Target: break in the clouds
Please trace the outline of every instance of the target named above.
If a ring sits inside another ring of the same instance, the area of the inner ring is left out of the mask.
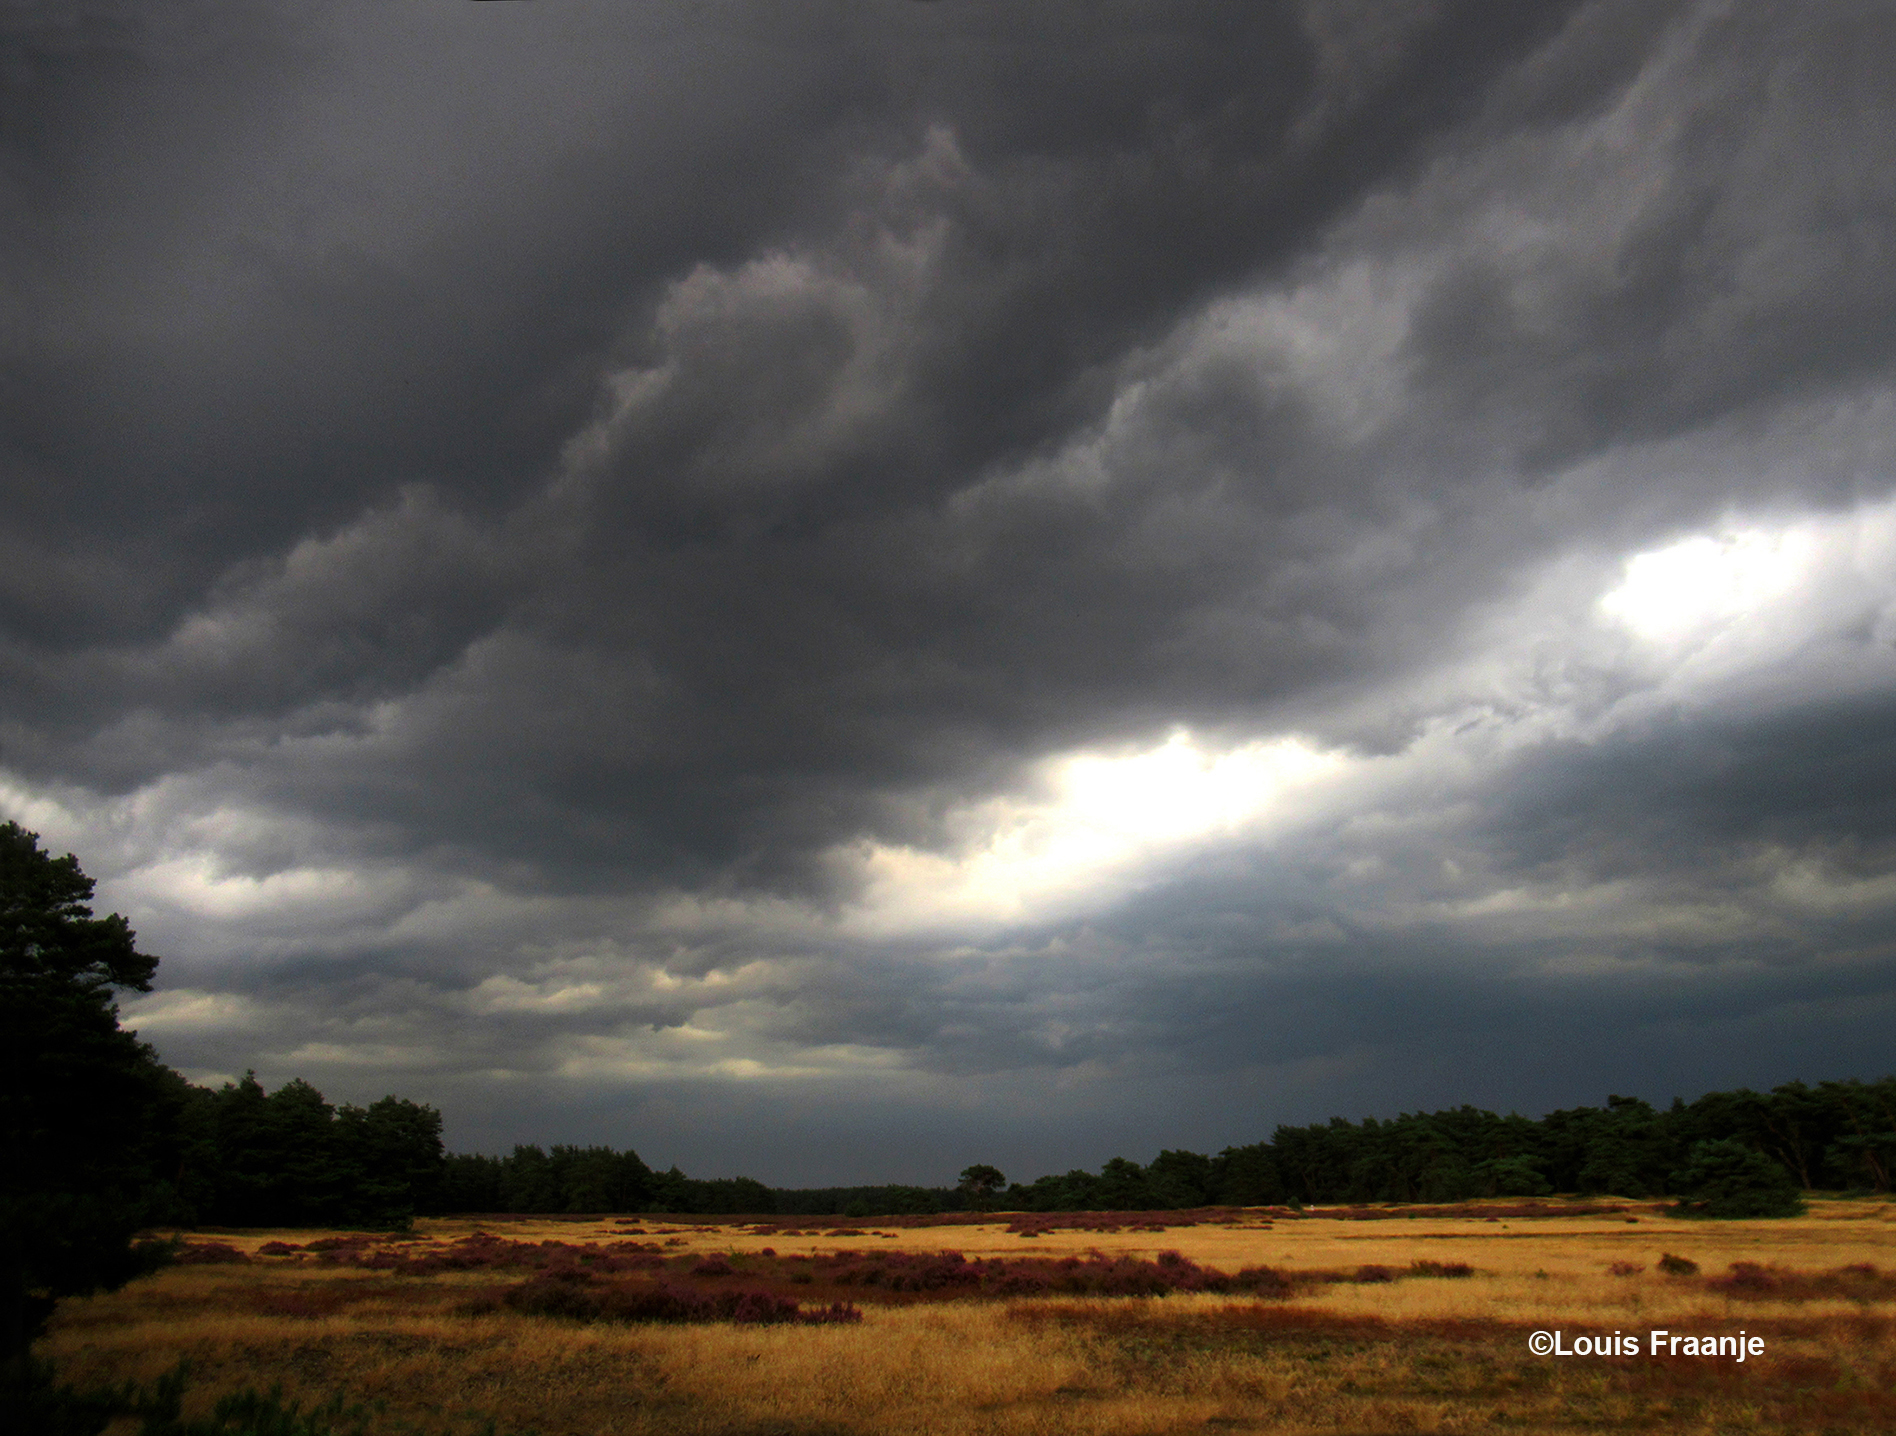
[[[398,1092],[442,1105],[457,1146],[600,1139],[709,1175],[941,1181],[975,1159],[1021,1174],[1260,1138],[1276,1123],[1470,1101],[1517,1109],[1887,1070],[1896,987],[1896,19],[1879,6],[1689,3],[929,3],[28,3],[0,10],[0,811],[75,852],[165,966],[127,1019],[192,1077],[306,1075],[337,1097]]]

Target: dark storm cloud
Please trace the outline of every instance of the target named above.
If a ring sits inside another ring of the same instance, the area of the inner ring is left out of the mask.
[[[784,201],[800,137],[854,97],[847,76],[826,63],[818,36],[735,36],[622,14],[508,15],[439,8],[141,5],[19,27],[8,83],[19,305],[26,320],[10,346],[10,436],[34,519],[90,547],[114,539],[148,562],[156,529],[172,572],[148,621],[166,623],[218,567],[342,521],[406,481],[435,481],[476,504],[535,483],[549,450],[588,402],[597,349],[666,273],[743,251]]]
[[[968,160],[957,174],[896,180],[914,192],[868,196],[868,224],[945,225],[924,293],[913,296],[896,411],[845,445],[781,452],[862,340],[814,297],[684,327],[683,374],[662,425],[629,459],[623,506],[591,535],[589,549],[661,547],[659,589],[608,567],[577,600],[596,610],[654,604],[660,643],[699,648],[704,604],[736,609],[738,639],[779,647],[767,615],[811,596],[768,579],[834,561],[839,546],[912,549],[940,539],[914,514],[999,458],[1053,441],[1098,409],[1101,365],[1188,300],[1292,253],[1362,185],[1409,159],[1478,92],[1468,88],[1554,24],[1557,10],[1467,6],[1431,21],[1328,23],[1315,46],[1293,12],[1172,6],[1105,29],[1085,7],[1024,17],[997,6],[914,18],[882,6],[793,26],[750,7],[632,21],[580,11],[502,26],[342,7],[310,17],[264,11],[137,9],[21,28],[13,105],[25,118],[15,166],[30,188],[15,244],[38,261],[12,363],[12,441],[20,549],[55,555],[17,570],[15,632],[56,652],[180,623],[227,567],[347,523],[406,482],[435,483],[463,506],[542,482],[618,342],[647,347],[638,313],[695,264],[728,264],[768,242],[848,247],[836,227],[931,122],[948,126]],[[1044,533],[1019,532],[1020,553],[1087,544],[1050,513]],[[888,578],[871,572],[840,597],[852,611],[882,601]],[[754,578],[731,593],[698,592],[708,562]],[[402,49],[430,37],[448,48],[417,76]],[[98,691],[89,670],[53,687],[58,704]],[[922,609],[910,629],[985,620]],[[44,683],[16,659],[21,689]]]
[[[261,1065],[348,1085],[401,1075],[508,1111],[666,1080],[702,1096],[803,1081],[842,1112],[866,1080],[946,1134],[1055,1081],[1050,1114],[1144,1134],[1206,1089],[1395,1092],[1424,1026],[1486,1053],[1541,1028],[1597,1080],[1628,992],[1692,1054],[1735,1024],[1888,1000],[1890,560],[1892,225],[1896,31],[1879,11],[1647,3],[935,4],[384,6],[14,5],[3,12],[0,416],[0,801],[80,851],[165,955],[172,986],[138,1009],[167,1056],[205,1074]],[[1217,752],[1298,732],[1335,772],[1177,848],[1114,837],[1070,873],[1033,866],[1083,827],[1052,757],[1148,752],[1180,724]],[[1760,523],[1735,594],[1793,575],[1768,613],[1735,598],[1675,632],[1640,615],[1727,581],[1699,574],[1606,614],[1629,554]],[[800,1098],[730,1095],[733,1131],[780,1119]],[[1520,1089],[1563,1102],[1588,1097],[1523,1059]],[[1758,1061],[1788,1069],[1822,1044],[1807,1036]]]
[[[1887,374],[1896,292],[1882,258],[1896,185],[1886,165],[1863,160],[1887,151],[1896,87],[1883,60],[1896,42],[1896,17],[1872,11],[1815,15],[1787,24],[1784,13],[1768,6],[1737,8],[1697,19],[1688,55],[1659,61],[1628,107],[1628,123],[1667,137],[1662,168],[1647,175],[1662,191],[1614,236],[1609,264],[1571,264],[1588,236],[1586,210],[1573,214],[1575,245],[1556,244],[1550,257],[1568,264],[1500,269],[1485,254],[1449,268],[1417,315],[1414,337],[1422,392],[1458,409],[1510,415],[1523,424],[1520,459],[1532,470],[1555,469],[1606,444],[1676,433],[1754,405]],[[1608,158],[1583,153],[1570,157],[1578,171]]]

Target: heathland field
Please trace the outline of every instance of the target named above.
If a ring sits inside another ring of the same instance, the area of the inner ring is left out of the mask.
[[[1654,1204],[1610,1201],[1449,1207],[883,1219],[475,1218],[427,1220],[406,1236],[288,1231],[190,1233],[185,1262],[111,1295],[64,1302],[41,1349],[77,1380],[152,1378],[188,1359],[193,1377],[187,1415],[234,1387],[276,1385],[309,1404],[338,1392],[369,1407],[369,1431],[471,1432],[491,1417],[502,1433],[842,1433],[1603,1431],[1860,1433],[1896,1429],[1896,1202],[1816,1200],[1802,1219],[1722,1222],[1678,1220]],[[1694,1353],[1701,1339],[1743,1338],[1747,1355]],[[1536,1354],[1537,1331],[1583,1354]],[[1597,1337],[1616,1354],[1584,1353]]]

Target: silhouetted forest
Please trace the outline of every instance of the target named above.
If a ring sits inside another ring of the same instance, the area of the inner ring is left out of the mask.
[[[160,1208],[174,1220],[190,1225],[387,1227],[404,1225],[418,1214],[442,1210],[444,1169],[440,1113],[431,1107],[390,1095],[365,1107],[330,1105],[316,1088],[299,1078],[268,1094],[251,1073],[215,1091],[178,1082],[174,1093],[176,1145],[174,1174]]]
[[[1151,1210],[1194,1206],[1379,1202],[1444,1202],[1486,1197],[1598,1192],[1635,1197],[1678,1192],[1674,1179],[1700,1143],[1733,1140],[1777,1163],[1800,1188],[1888,1190],[1896,1155],[1896,1080],[1895,1076],[1868,1083],[1854,1080],[1786,1084],[1763,1094],[1747,1090],[1713,1093],[1660,1110],[1639,1099],[1611,1095],[1604,1107],[1566,1109],[1535,1120],[1468,1107],[1354,1122],[1339,1118],[1303,1127],[1279,1126],[1269,1141],[1226,1148],[1215,1156],[1166,1150],[1146,1167],[1116,1158],[1095,1174],[1080,1170],[1008,1187],[1001,1205],[1026,1210]]]
[[[989,1204],[1011,1210],[1155,1210],[1230,1205],[1452,1201],[1561,1192],[1649,1196],[1678,1192],[1677,1176],[1701,1143],[1731,1141],[1770,1160],[1797,1187],[1889,1191],[1896,1158],[1896,1077],[1716,1093],[1660,1110],[1642,1100],[1613,1095],[1603,1107],[1560,1110],[1537,1120],[1464,1108],[1276,1129],[1270,1140],[1205,1154],[1167,1149],[1146,1165],[1116,1157],[1096,1172],[1078,1170],[1007,1186]],[[249,1075],[215,1092],[178,1083],[178,1165],[168,1196],[174,1220],[213,1225],[388,1226],[422,1215],[451,1212],[777,1213],[787,1215],[890,1215],[959,1210],[971,1202],[956,1188],[891,1185],[777,1190],[751,1178],[692,1179],[676,1169],[653,1171],[632,1151],[600,1146],[518,1146],[506,1156],[444,1154],[438,1111],[392,1095],[365,1107],[333,1106],[311,1085],[296,1080],[269,1094]]]
[[[761,1182],[745,1177],[703,1180],[688,1178],[675,1167],[654,1173],[630,1149],[621,1152],[605,1146],[554,1146],[549,1150],[517,1145],[509,1156],[452,1155],[445,1159],[439,1209],[445,1211],[535,1213],[598,1212],[762,1213],[776,1211],[773,1192]]]

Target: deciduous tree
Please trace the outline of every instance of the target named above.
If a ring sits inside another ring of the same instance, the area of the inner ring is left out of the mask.
[[[964,1169],[960,1175],[958,1188],[975,1210],[986,1210],[992,1203],[995,1194],[1006,1185],[1006,1179],[999,1169],[987,1164],[975,1164]]]

